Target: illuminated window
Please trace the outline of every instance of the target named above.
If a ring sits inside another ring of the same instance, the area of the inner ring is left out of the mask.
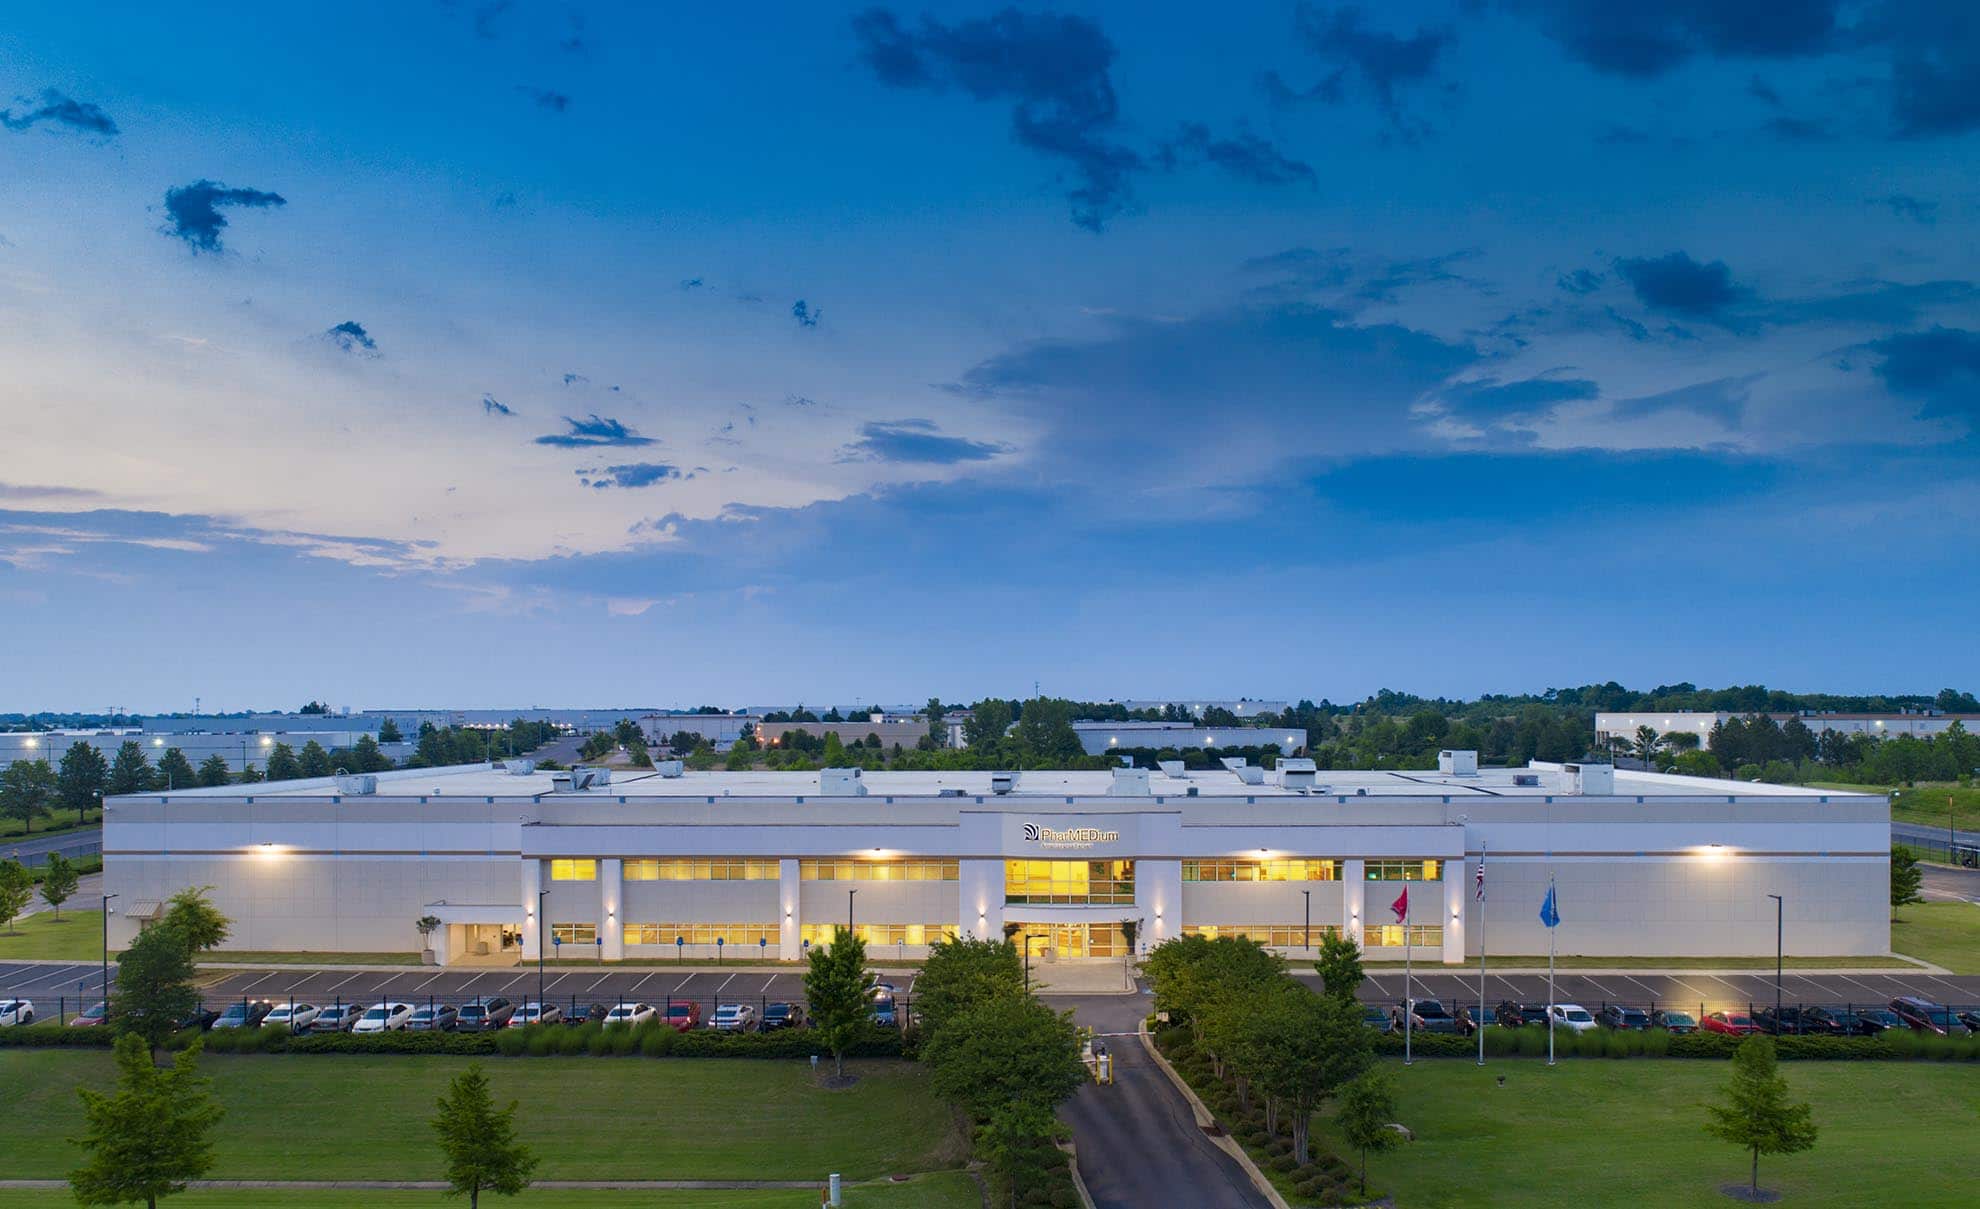
[[[1395,924],[1371,925],[1364,928],[1363,947],[1368,949],[1403,947],[1404,926]],[[1409,925],[1409,947],[1441,947],[1443,928],[1439,925]]]
[[[597,928],[595,923],[553,923],[551,927],[552,941],[564,944],[573,944],[594,945],[597,940]]]
[[[1367,881],[1436,881],[1441,880],[1443,862],[1436,860],[1409,861],[1399,860],[1368,860],[1365,875]]]
[[[890,945],[929,945],[957,939],[960,928],[955,924],[856,924],[855,933],[867,946]],[[799,931],[801,939],[819,946],[829,946],[843,925],[833,924],[804,924]]]
[[[904,860],[884,861],[848,860],[804,860],[800,862],[800,880],[808,881],[959,881],[959,862],[955,860]]]
[[[631,945],[675,945],[677,941],[692,945],[715,945],[719,939],[725,948],[737,947],[760,948],[767,944],[780,944],[778,925],[770,923],[629,923],[624,926],[624,943]]]
[[[597,876],[597,861],[590,859],[556,859],[551,861],[551,881],[595,881]]]
[[[624,879],[630,881],[705,881],[776,880],[780,877],[779,862],[775,859],[711,858],[636,859],[624,861]]]
[[[1289,859],[1264,861],[1232,860],[1184,860],[1181,864],[1181,880],[1185,882],[1271,882],[1334,881],[1340,878],[1340,861],[1331,859]]]
[[[1006,863],[1006,902],[1014,904],[1133,904],[1135,897],[1133,860],[1053,861],[1012,860]]]

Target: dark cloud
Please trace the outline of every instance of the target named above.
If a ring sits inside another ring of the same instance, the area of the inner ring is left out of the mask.
[[[1245,131],[1228,138],[1214,137],[1207,126],[1200,123],[1185,123],[1178,136],[1162,146],[1156,158],[1164,167],[1173,168],[1182,164],[1207,161],[1223,169],[1239,179],[1261,184],[1274,185],[1316,182],[1317,177],[1310,165],[1288,157],[1269,141]]]
[[[645,488],[662,482],[682,478],[681,471],[673,465],[650,463],[633,463],[629,464],[575,471],[584,485],[595,489],[616,488]]]
[[[1933,225],[1937,220],[1938,202],[1925,200],[1903,194],[1893,194],[1880,200],[1898,217],[1908,219],[1923,225]]]
[[[361,324],[355,321],[343,321],[324,332],[324,338],[341,351],[358,355],[373,356],[377,355],[377,344]]]
[[[189,185],[168,189],[165,196],[165,206],[168,222],[163,233],[182,240],[196,252],[217,252],[221,250],[221,233],[230,223],[220,212],[221,207],[269,208],[287,205],[286,199],[279,194],[246,188],[231,188],[214,181],[202,179]]]
[[[1631,287],[1644,306],[1697,318],[1713,319],[1747,296],[1747,292],[1733,283],[1729,267],[1719,260],[1701,265],[1683,251],[1674,251],[1658,258],[1622,258],[1615,262],[1616,271]]]
[[[1671,412],[1684,412],[1719,421],[1729,428],[1740,428],[1750,386],[1763,375],[1751,375],[1721,378],[1654,394],[1616,400],[1611,405],[1611,414],[1618,419],[1639,419]]]
[[[1837,45],[1839,0],[1635,0],[1630,4],[1607,0],[1508,0],[1508,8],[1528,14],[1575,58],[1602,72],[1634,77],[1661,76],[1696,55],[1748,58],[1781,59],[1821,53]]]
[[[1537,377],[1511,382],[1488,378],[1449,384],[1437,396],[1446,413],[1479,422],[1492,422],[1547,413],[1560,403],[1596,398],[1599,392],[1597,384],[1591,380]]]
[[[1756,75],[1749,79],[1746,89],[1747,95],[1772,107],[1779,108],[1783,106],[1782,98],[1776,89],[1760,76]]]
[[[822,316],[822,309],[816,310],[810,308],[805,299],[797,299],[791,307],[791,314],[800,326],[809,328],[816,327]]]
[[[1599,145],[1612,146],[1639,146],[1652,142],[1652,136],[1647,132],[1637,128],[1613,123],[1608,123],[1597,129],[1594,138]]]
[[[1010,446],[1000,443],[978,441],[942,434],[936,424],[929,420],[915,418],[884,422],[868,422],[861,427],[859,439],[845,446],[838,460],[908,464],[952,465],[961,463],[987,461],[1009,451]]]
[[[1110,73],[1117,49],[1097,24],[1077,16],[1006,9],[991,16],[947,25],[928,17],[911,30],[890,10],[875,7],[853,18],[861,58],[877,80],[892,87],[935,90],[953,87],[980,101],[1009,101],[1014,138],[1023,146],[1070,165],[1079,182],[1068,192],[1075,224],[1096,232],[1131,202],[1131,176],[1145,166],[1141,155],[1115,139],[1120,107]]]
[[[1969,0],[1886,0],[1868,11],[1858,33],[1866,38],[1887,43],[1890,62],[1892,119],[1897,133],[1905,137],[1930,137],[1960,134],[1980,128],[1980,9]]]
[[[1267,89],[1277,100],[1314,99],[1333,103],[1343,99],[1350,79],[1375,100],[1394,126],[1420,133],[1420,125],[1404,118],[1400,92],[1433,79],[1440,59],[1455,37],[1451,31],[1424,28],[1406,37],[1367,27],[1364,10],[1354,5],[1331,8],[1304,1],[1296,9],[1295,28],[1305,46],[1334,70],[1318,84],[1302,93],[1290,89],[1274,75],[1267,76]]]
[[[532,99],[539,107],[559,113],[566,112],[572,100],[568,95],[548,89],[525,85],[516,85],[517,91]]]
[[[1600,288],[1604,280],[1604,275],[1587,269],[1579,269],[1571,273],[1558,275],[1556,281],[1557,288],[1565,292],[1578,295],[1589,294]]]
[[[54,89],[46,89],[41,95],[39,104],[17,115],[12,109],[0,110],[0,124],[11,130],[24,131],[45,122],[106,138],[114,137],[120,132],[116,123],[95,104],[75,100]],[[25,98],[21,98],[22,104],[33,104]]]
[[[563,416],[569,430],[563,433],[542,435],[534,439],[535,444],[563,448],[581,448],[607,446],[643,446],[655,444],[655,440],[641,435],[617,419],[601,417],[594,413],[584,420]]]
[[[1874,370],[1892,392],[1925,401],[1921,416],[1947,415],[1980,421],[1980,332],[1936,326],[1924,331],[1896,334],[1867,346],[1883,358]]]
[[[506,417],[514,416],[513,409],[495,399],[492,395],[484,394],[482,404],[485,414]]]
[[[14,501],[44,499],[78,499],[99,497],[102,493],[96,490],[71,486],[20,484],[0,482],[0,500]]]

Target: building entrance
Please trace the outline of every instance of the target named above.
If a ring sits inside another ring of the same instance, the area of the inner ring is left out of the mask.
[[[1120,924],[1060,924],[1026,923],[1021,925],[1015,939],[1019,945],[1021,954],[1028,953],[1033,960],[1065,960],[1086,957],[1116,957],[1128,955],[1129,951]]]

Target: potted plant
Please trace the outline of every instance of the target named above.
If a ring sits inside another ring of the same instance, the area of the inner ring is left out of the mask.
[[[422,963],[428,965],[436,964],[436,954],[430,943],[430,935],[444,925],[439,918],[429,914],[416,920],[415,926],[422,939]]]

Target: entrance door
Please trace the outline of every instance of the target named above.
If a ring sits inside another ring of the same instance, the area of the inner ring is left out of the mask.
[[[1020,943],[1027,946],[1031,957],[1057,960],[1083,957],[1087,955],[1087,925],[1047,924],[1030,923],[1023,925],[1019,933]]]

